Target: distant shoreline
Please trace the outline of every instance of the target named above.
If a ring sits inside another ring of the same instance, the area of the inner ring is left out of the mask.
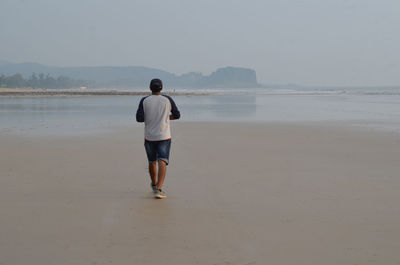
[[[149,95],[151,92],[137,91],[128,91],[106,90],[79,90],[75,89],[67,90],[43,89],[35,89],[23,88],[19,89],[9,88],[0,88],[0,97],[63,97],[69,97],[92,96],[142,96]],[[174,96],[195,96],[210,95],[213,93],[207,92],[167,92],[169,91],[163,93]]]

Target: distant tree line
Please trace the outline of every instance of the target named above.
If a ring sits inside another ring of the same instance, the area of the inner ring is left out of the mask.
[[[89,87],[89,82],[82,80],[77,80],[64,76],[60,76],[56,78],[49,75],[50,74],[44,75],[46,74],[41,73],[37,75],[34,72],[29,78],[25,78],[20,74],[15,74],[10,76],[0,75],[0,87],[17,88],[29,87],[32,88],[52,88],[57,89],[68,88],[85,87]]]

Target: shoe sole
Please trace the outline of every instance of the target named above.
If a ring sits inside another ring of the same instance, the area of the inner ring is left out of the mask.
[[[155,198],[159,199],[163,199],[167,197],[166,195],[156,195]]]

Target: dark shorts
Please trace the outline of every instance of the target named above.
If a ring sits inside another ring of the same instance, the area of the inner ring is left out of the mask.
[[[147,156],[149,162],[155,162],[159,160],[163,160],[168,166],[169,160],[170,149],[171,143],[171,139],[167,139],[169,140],[155,141],[149,141],[145,140],[144,144]]]

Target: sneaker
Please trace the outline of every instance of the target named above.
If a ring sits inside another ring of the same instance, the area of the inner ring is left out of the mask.
[[[151,182],[151,186],[153,193],[156,193],[157,189],[155,184],[154,186]]]
[[[159,199],[163,199],[167,197],[164,191],[160,190],[156,190],[155,194],[155,198]]]

